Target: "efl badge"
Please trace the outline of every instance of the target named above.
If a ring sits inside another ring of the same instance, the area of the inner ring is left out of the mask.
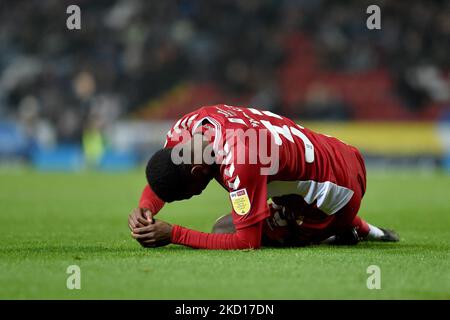
[[[245,188],[230,193],[230,197],[234,211],[239,215],[244,215],[248,213],[250,211],[251,205],[246,189]]]

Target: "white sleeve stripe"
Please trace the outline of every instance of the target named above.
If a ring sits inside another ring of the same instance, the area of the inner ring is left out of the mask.
[[[224,147],[225,154],[228,154],[230,152],[230,148],[228,142],[225,142]]]
[[[231,152],[227,155],[227,156],[223,162],[223,164],[227,165],[232,163],[231,162],[233,156]]]
[[[181,129],[180,131],[179,127],[181,120],[181,119],[179,119],[176,123],[173,128],[175,132],[180,133],[181,133]]]
[[[181,127],[184,129],[188,128],[186,126],[186,122],[188,119],[189,118],[185,118],[181,123]]]
[[[224,174],[229,177],[231,178],[232,177],[235,170],[234,164],[232,162],[231,164],[228,168],[224,170]]]
[[[192,115],[194,116],[189,117],[188,121],[187,122],[187,126],[189,127],[192,123],[192,121],[199,115],[197,114]]]
[[[235,182],[228,182],[228,186],[233,189],[236,190],[239,188],[240,182],[239,176],[237,176],[234,181]]]

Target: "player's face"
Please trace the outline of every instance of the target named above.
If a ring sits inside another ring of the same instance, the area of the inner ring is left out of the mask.
[[[183,200],[192,198],[193,196],[200,195],[207,186],[210,181],[211,181],[212,177],[207,170],[204,174],[195,174],[191,176],[191,179],[189,184],[185,186],[185,187],[181,195],[181,199],[178,200]]]
[[[207,182],[206,184],[190,184],[187,191],[185,193],[185,198],[183,199],[189,199],[194,196],[199,195],[201,194],[206,187],[207,186]]]
[[[178,201],[181,200],[186,200],[192,198],[193,196],[200,195],[206,187],[208,183],[209,182],[200,182],[198,183],[190,183],[190,184],[186,186],[185,191],[184,189],[182,193],[180,193],[178,198],[174,200]]]

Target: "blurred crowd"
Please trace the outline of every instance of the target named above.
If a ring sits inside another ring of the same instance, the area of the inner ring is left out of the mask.
[[[431,105],[449,103],[449,72],[450,1],[380,1],[382,29],[371,31],[366,28],[367,8],[372,2],[359,1],[257,0],[181,0],[177,1],[121,0],[72,1],[54,0],[2,0],[0,7],[0,118],[20,121],[33,134],[39,134],[43,141],[71,142],[80,140],[84,131],[91,129],[101,130],[119,119],[135,116],[144,108],[155,108],[153,102],[182,84],[209,84],[227,101],[203,101],[217,103],[233,101],[260,106],[292,116],[316,119],[352,119],[356,107],[322,82],[310,86],[301,101],[288,108],[282,83],[283,72],[293,58],[289,36],[301,34],[309,41],[319,69],[344,74],[355,74],[384,69],[392,81],[390,88],[408,112],[419,112]],[[67,30],[66,25],[66,7],[76,3],[81,9],[81,30]],[[308,63],[307,57],[299,56],[297,64]],[[197,106],[186,105],[186,112]]]

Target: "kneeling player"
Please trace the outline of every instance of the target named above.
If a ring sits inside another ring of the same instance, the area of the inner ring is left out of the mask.
[[[133,237],[145,247],[152,247],[175,243],[197,248],[216,249],[233,249],[258,248],[263,245],[297,246],[325,242],[340,244],[353,244],[362,239],[386,241],[398,241],[397,235],[393,232],[369,225],[357,215],[366,187],[366,173],[362,157],[357,149],[335,138],[320,134],[299,126],[291,120],[268,111],[224,105],[217,105],[201,108],[181,118],[168,133],[164,148],[155,153],[147,164],[146,173],[148,183],[141,197],[139,208],[133,210],[129,217],[129,225]],[[201,193],[212,179],[218,181],[229,194],[233,210],[231,214],[217,222],[212,233],[205,233],[174,225],[153,218],[167,202],[188,199]]]

